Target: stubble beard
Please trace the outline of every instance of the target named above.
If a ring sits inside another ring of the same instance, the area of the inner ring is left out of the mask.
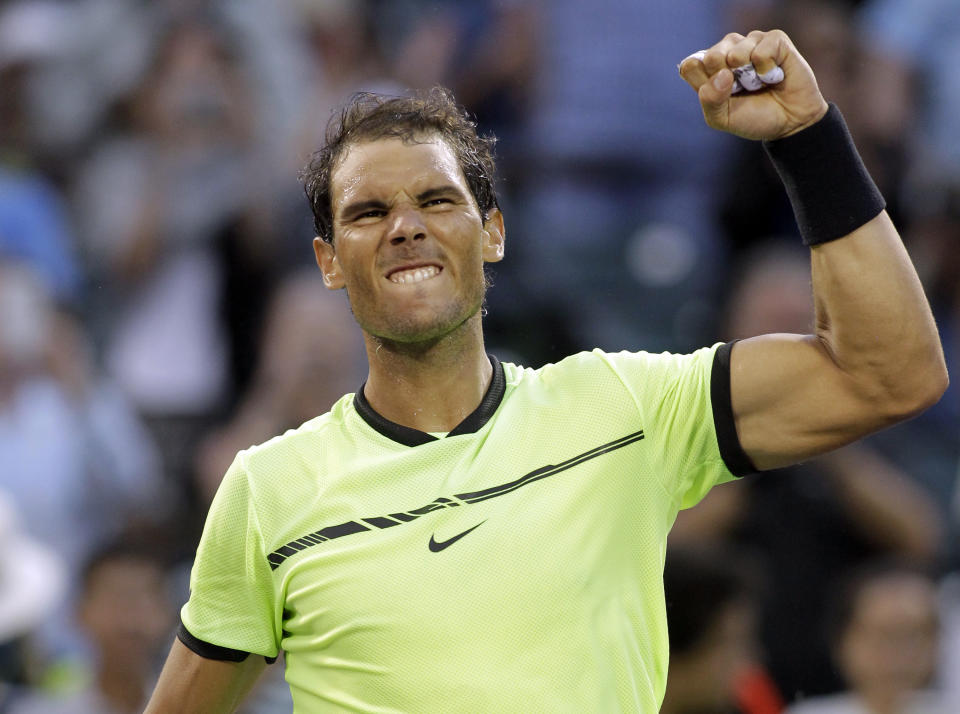
[[[478,322],[484,304],[487,281],[485,277],[476,292],[466,298],[449,303],[440,313],[425,319],[417,319],[409,315],[395,314],[382,321],[371,321],[357,315],[348,291],[348,300],[355,319],[365,334],[385,348],[405,352],[424,352],[434,348],[441,342],[454,340],[469,333],[474,317]]]

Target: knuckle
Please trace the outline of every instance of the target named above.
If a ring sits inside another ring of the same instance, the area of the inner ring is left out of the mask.
[[[743,64],[748,61],[755,44],[749,40],[745,40],[730,49],[726,56],[727,62],[729,66],[738,66]]]
[[[705,68],[709,69],[717,67],[724,63],[725,53],[719,49],[713,48],[715,49],[708,50],[704,56],[702,61]]]
[[[738,42],[744,38],[742,34],[734,32],[731,32],[724,36],[723,41],[730,43]]]

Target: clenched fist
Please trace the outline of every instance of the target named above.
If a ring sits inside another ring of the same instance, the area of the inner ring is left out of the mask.
[[[680,64],[680,74],[698,93],[705,120],[709,126],[749,139],[760,140],[773,140],[789,136],[815,123],[826,113],[828,106],[820,92],[813,71],[782,30],[752,31],[746,36],[733,32],[704,52],[687,58]],[[764,75],[778,66],[783,69],[784,79],[757,92],[732,94],[734,79],[733,70],[752,63],[758,74]]]

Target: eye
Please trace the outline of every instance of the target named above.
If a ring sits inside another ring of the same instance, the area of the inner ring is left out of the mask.
[[[451,204],[453,200],[443,197],[427,200],[423,205],[426,207],[433,207],[438,206],[444,204]]]
[[[376,219],[382,217],[386,215],[386,211],[381,209],[371,209],[356,215],[353,219],[354,221],[358,221],[366,219]]]

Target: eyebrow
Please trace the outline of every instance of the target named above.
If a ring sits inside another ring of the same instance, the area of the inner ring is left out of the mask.
[[[368,210],[387,210],[387,204],[377,199],[369,199],[351,203],[343,207],[339,214],[340,219],[348,220],[352,217]],[[461,188],[452,184],[445,185],[429,188],[416,195],[415,199],[419,204],[442,196],[456,195],[462,199],[466,198]]]
[[[463,191],[457,186],[452,184],[449,184],[427,189],[416,196],[417,202],[422,202],[430,200],[434,198],[445,196],[453,194],[461,198],[465,198]]]
[[[353,216],[372,209],[386,210],[388,206],[382,201],[374,199],[359,201],[349,204],[340,211],[340,219],[348,219]]]

